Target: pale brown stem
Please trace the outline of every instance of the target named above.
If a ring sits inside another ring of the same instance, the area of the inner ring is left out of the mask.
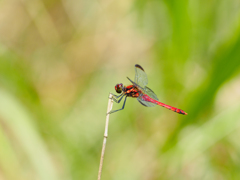
[[[108,130],[109,118],[109,114],[107,114],[106,117],[105,129],[104,136],[103,144],[102,149],[100,161],[98,176],[98,180],[101,180],[101,176],[103,163],[104,156],[106,144],[108,135]],[[110,92],[108,104],[107,113],[111,111],[113,104],[112,94]]]

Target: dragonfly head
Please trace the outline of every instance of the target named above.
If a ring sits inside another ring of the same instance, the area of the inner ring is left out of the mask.
[[[115,89],[117,93],[121,93],[123,89],[123,84],[121,82],[119,85],[118,83],[115,87]]]

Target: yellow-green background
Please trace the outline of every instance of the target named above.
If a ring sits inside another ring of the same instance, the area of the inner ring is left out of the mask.
[[[114,87],[117,83],[130,84],[126,77],[134,78],[134,64],[141,64],[148,75],[149,87],[157,94],[160,101],[187,111],[187,117],[160,107],[146,108],[135,99],[128,98],[125,109],[110,116],[109,132],[102,174],[102,180],[187,180],[211,180],[240,179],[240,31],[240,0],[234,0],[79,0],[1,0],[0,6],[0,180],[96,180],[101,152],[109,91],[114,93]],[[121,104],[114,104],[113,109],[121,108]]]

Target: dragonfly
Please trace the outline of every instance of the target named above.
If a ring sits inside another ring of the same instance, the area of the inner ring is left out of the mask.
[[[118,96],[111,93],[112,94],[112,98],[116,103],[120,103],[123,98],[125,97],[122,108],[117,110],[113,110],[107,113],[109,114],[114,113],[118,111],[123,110],[125,106],[127,97],[137,98],[138,101],[144,106],[149,107],[153,107],[157,105],[164,107],[170,110],[183,115],[187,115],[188,114],[184,111],[180,109],[170,106],[159,101],[156,94],[149,88],[146,86],[148,83],[148,79],[146,74],[144,70],[140,65],[136,64],[135,67],[135,77],[134,81],[127,77],[128,79],[132,84],[132,85],[125,86],[124,87],[122,83],[117,84],[115,87],[116,92],[120,94]]]

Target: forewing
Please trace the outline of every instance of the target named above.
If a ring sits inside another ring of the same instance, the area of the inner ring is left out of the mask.
[[[140,86],[136,83],[131,80],[131,79],[127,77],[127,79],[135,86],[139,88],[137,89],[141,89],[139,90],[144,91],[144,88]]]
[[[148,79],[146,73],[145,74],[144,70],[140,65],[136,64],[135,67],[135,83],[144,88],[148,83]]]

